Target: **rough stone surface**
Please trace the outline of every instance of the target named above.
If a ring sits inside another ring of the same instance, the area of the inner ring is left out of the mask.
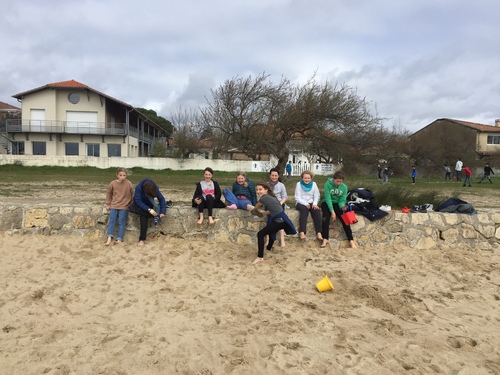
[[[351,225],[356,243],[367,249],[379,249],[386,246],[407,247],[418,249],[438,248],[445,249],[464,243],[476,248],[489,249],[500,244],[500,215],[495,212],[472,215],[429,212],[425,213],[404,214],[400,212],[392,212],[380,220],[372,222],[357,214],[358,223]],[[9,233],[49,235],[78,235],[88,238],[105,237],[109,213],[100,205],[77,204],[73,205],[24,205],[0,204],[0,230]],[[167,211],[166,220],[155,226],[150,222],[148,237],[176,237],[188,239],[200,239],[222,243],[248,244],[256,242],[256,232],[265,226],[265,220],[252,215],[248,211],[219,209],[214,210],[215,225],[209,225],[206,219],[202,226],[196,223],[198,216],[196,209],[186,206],[177,206]],[[130,212],[127,227],[126,236],[138,237],[139,218]],[[344,246],[348,246],[344,232],[338,221],[331,230],[330,237],[339,239]],[[315,231],[310,221],[307,230],[308,240],[315,241]],[[298,212],[290,209],[287,213],[294,224],[298,222]],[[286,241],[299,241],[298,237],[288,237]]]

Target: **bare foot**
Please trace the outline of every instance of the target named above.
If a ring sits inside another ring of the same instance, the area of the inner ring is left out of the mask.
[[[352,241],[351,239],[350,243],[350,247],[354,249],[358,248],[357,247],[353,239]]]
[[[252,263],[252,264],[256,264],[264,261],[264,258],[261,258],[257,257]]]
[[[302,240],[306,240],[306,236],[304,232],[300,232],[299,235],[300,235],[300,239]]]
[[[143,242],[142,240],[138,242],[138,246],[144,246],[145,242],[144,244],[144,240]]]
[[[120,240],[117,240],[116,239],[115,244],[120,244],[124,241]]]
[[[320,247],[323,248],[324,248],[329,244],[329,240],[325,239],[323,239],[323,241]]]
[[[317,235],[317,239],[321,241],[323,240],[323,238],[322,234],[318,232]]]
[[[108,237],[106,242],[105,245],[105,246],[109,246],[110,245],[112,241],[112,237]]]
[[[284,241],[280,243],[280,247],[284,247],[282,248],[286,247],[286,243]]]
[[[209,216],[208,221],[209,219],[209,224],[211,225],[215,224],[215,222],[213,218],[214,217]]]
[[[203,218],[200,218],[197,222],[198,226],[199,225],[203,224]]]

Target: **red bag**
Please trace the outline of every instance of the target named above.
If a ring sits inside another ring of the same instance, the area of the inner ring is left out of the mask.
[[[401,213],[409,213],[410,211],[410,209],[408,207],[404,206],[401,211],[403,212]]]
[[[345,225],[349,226],[350,225],[358,222],[356,217],[354,211],[352,211],[352,207],[348,206],[350,210],[346,211],[343,210],[343,215],[342,213],[341,218]]]

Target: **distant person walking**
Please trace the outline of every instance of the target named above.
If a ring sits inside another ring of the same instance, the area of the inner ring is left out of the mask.
[[[462,181],[461,176],[462,169],[463,167],[463,163],[460,158],[458,158],[455,167],[455,171],[456,181]]]
[[[286,173],[286,177],[288,180],[291,176],[292,170],[292,165],[291,161],[287,161],[289,162],[287,163],[285,169]]]
[[[380,182],[383,183],[388,183],[389,179],[389,175],[393,174],[392,173],[391,168],[388,164],[383,170],[383,181]]]
[[[468,186],[471,187],[471,179],[472,173],[468,166],[464,166],[463,169],[465,177],[463,185],[464,188],[467,184],[468,182]]]
[[[447,181],[447,180],[451,181],[451,169],[448,164],[444,164],[445,173],[445,177],[444,180]]]
[[[416,179],[417,173],[416,168],[414,164],[412,167],[412,184],[414,185],[416,181]]]
[[[490,183],[491,185],[492,183],[490,176],[492,174],[494,174],[493,170],[489,165],[487,162],[484,168],[484,173],[482,179],[478,182],[481,183],[486,177]]]
[[[378,164],[377,168],[377,172],[378,180],[382,180],[382,168],[380,164]]]

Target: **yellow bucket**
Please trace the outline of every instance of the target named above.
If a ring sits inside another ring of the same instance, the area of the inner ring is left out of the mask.
[[[316,286],[319,292],[323,292],[334,289],[334,286],[330,279],[329,280],[328,276],[326,276],[318,282],[317,281]]]

